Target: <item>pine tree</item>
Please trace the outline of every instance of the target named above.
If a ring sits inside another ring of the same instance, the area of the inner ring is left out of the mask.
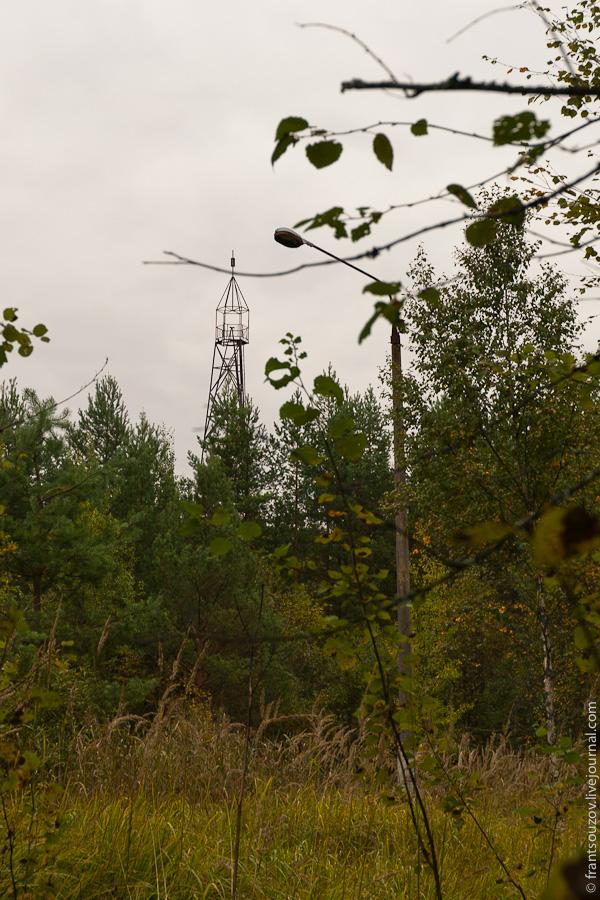
[[[107,375],[96,383],[94,394],[88,397],[87,407],[79,412],[77,423],[70,429],[70,442],[74,449],[83,456],[91,454],[103,465],[113,459],[116,454],[125,450],[130,438],[130,423],[120,387],[113,376]]]
[[[214,456],[220,458],[224,471],[232,484],[235,506],[242,517],[252,519],[262,519],[268,484],[265,464],[268,452],[268,439],[265,427],[260,423],[258,410],[249,397],[244,404],[240,405],[235,391],[231,390],[216,399],[213,412],[213,428],[206,442],[205,451],[209,457]],[[192,458],[192,464],[197,465],[197,458]]]

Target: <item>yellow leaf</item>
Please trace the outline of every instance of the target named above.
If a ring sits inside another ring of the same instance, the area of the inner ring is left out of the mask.
[[[318,504],[324,504],[332,502],[335,498],[335,495],[330,493],[321,493],[318,498]]]
[[[568,557],[590,551],[600,545],[600,520],[582,507],[572,507],[568,508],[552,507],[539,519],[532,538],[533,557],[537,565],[552,568]]]
[[[514,529],[509,525],[496,521],[485,521],[474,526],[467,527],[455,533],[455,540],[472,547],[480,547],[501,540],[511,534]]]

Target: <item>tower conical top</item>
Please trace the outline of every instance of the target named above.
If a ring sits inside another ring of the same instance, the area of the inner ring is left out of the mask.
[[[232,250],[231,253],[231,262],[232,276],[234,273],[234,271],[236,263],[235,259],[234,250]]]

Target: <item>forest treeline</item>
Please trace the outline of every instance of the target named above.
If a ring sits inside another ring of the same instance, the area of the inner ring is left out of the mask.
[[[583,632],[579,607],[595,595],[599,560],[594,552],[567,559],[570,577],[555,578],[552,563],[530,541],[530,521],[599,464],[597,378],[588,370],[573,374],[581,358],[582,324],[563,275],[549,265],[531,268],[535,245],[510,225],[502,225],[494,245],[458,249],[456,275],[437,291],[415,290],[405,309],[412,364],[402,381],[409,481],[404,498],[393,493],[390,387],[385,368],[379,388],[322,398],[322,418],[302,423],[285,416],[268,432],[251,402],[240,408],[234,392],[220,397],[207,447],[189,455],[187,474],[177,474],[171,436],[166,426],[131,418],[118,382],[109,374],[99,378],[79,411],[71,413],[11,379],[4,382],[0,395],[2,532],[3,690],[9,704],[4,723],[30,722],[66,739],[84,724],[125,714],[152,715],[176,669],[177,692],[201,698],[236,721],[246,719],[249,660],[253,657],[261,703],[277,702],[283,715],[324,709],[346,724],[357,723],[375,660],[360,631],[361,609],[348,603],[342,588],[347,547],[334,535],[344,515],[338,498],[358,509],[353,539],[359,542],[382,597],[394,597],[394,511],[401,502],[409,507],[414,619],[412,658],[415,695],[435,699],[439,721],[482,742],[498,731],[525,746],[545,734],[552,745],[562,735],[574,738],[586,728],[582,709],[592,687],[588,621]],[[598,489],[592,481],[578,491],[571,526],[573,548],[585,538],[593,550],[592,520]],[[333,427],[341,434],[349,421],[363,439],[358,451],[338,457],[333,488],[330,460],[318,455]],[[333,619],[357,626],[348,636],[352,652],[340,652],[327,636]],[[422,250],[410,271],[415,288],[431,285],[437,276]],[[566,525],[546,523],[556,561],[571,554],[556,544]],[[315,450],[315,465],[292,454],[299,446]],[[500,536],[504,539],[488,555],[475,552]],[[43,678],[36,674],[44,647]],[[324,377],[338,383],[330,366]],[[302,404],[299,386],[291,399]]]

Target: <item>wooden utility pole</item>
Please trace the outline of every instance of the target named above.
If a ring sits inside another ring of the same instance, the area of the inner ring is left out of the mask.
[[[408,598],[410,591],[408,524],[405,493],[407,478],[406,465],[404,410],[402,380],[401,337],[398,328],[394,324],[391,334],[391,357],[394,482],[398,507],[395,516],[396,591],[398,603],[398,626],[402,641],[398,658],[399,675],[407,675],[411,672],[408,660],[410,649],[411,621],[411,610]],[[400,695],[400,706],[406,706],[407,697],[402,689]]]

